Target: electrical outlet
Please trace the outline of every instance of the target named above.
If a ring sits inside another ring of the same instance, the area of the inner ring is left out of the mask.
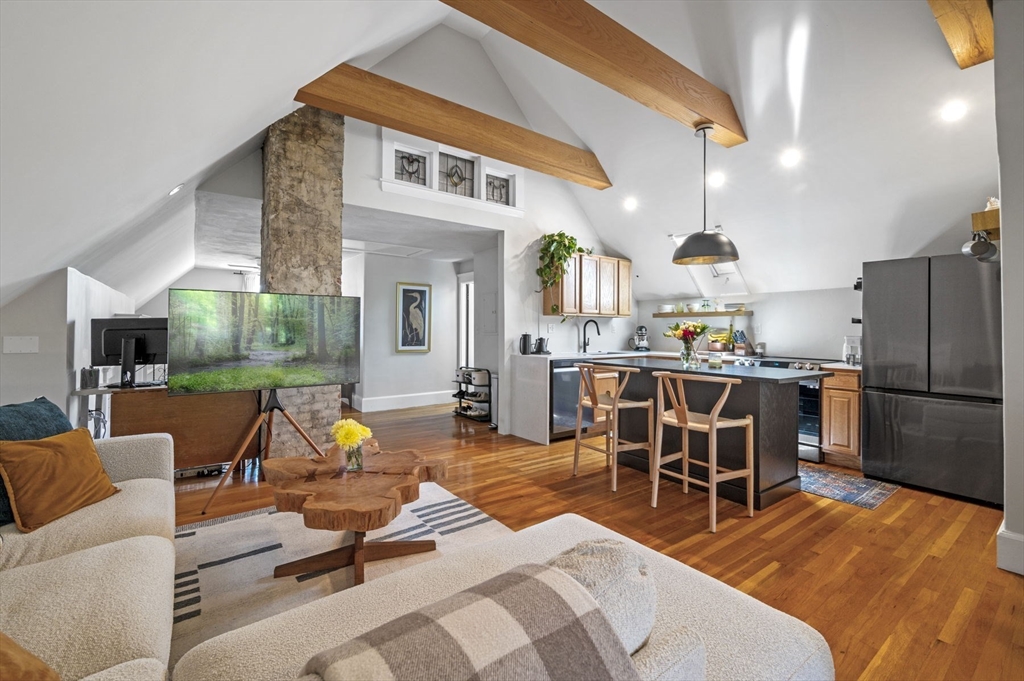
[[[753,330],[755,335],[760,335],[762,332],[762,325],[760,324],[754,324],[753,326]]]
[[[555,324],[548,324],[547,327],[547,333],[552,335],[555,331]]]
[[[3,336],[3,354],[37,354],[39,351],[39,337],[35,336],[20,337],[14,336]]]

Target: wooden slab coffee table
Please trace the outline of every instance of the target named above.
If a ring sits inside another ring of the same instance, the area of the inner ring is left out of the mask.
[[[306,528],[355,532],[354,544],[277,566],[274,572],[276,578],[355,565],[355,584],[364,583],[364,562],[436,550],[434,540],[364,543],[365,532],[385,527],[398,516],[403,505],[419,499],[419,483],[445,479],[448,464],[441,460],[428,460],[415,451],[364,453],[364,470],[355,472],[346,471],[344,452],[333,447],[324,458],[298,457],[270,458],[263,462],[266,479],[274,488],[274,499],[278,511],[302,513]]]

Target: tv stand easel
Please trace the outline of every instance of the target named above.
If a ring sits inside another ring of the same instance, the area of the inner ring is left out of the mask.
[[[323,452],[284,407],[280,401],[276,389],[271,389],[266,402],[251,426],[244,441],[233,458],[226,472],[221,479],[200,513],[204,516],[232,472],[239,463],[250,443],[262,425],[266,424],[268,428],[268,436],[266,445],[265,456],[269,456],[271,443],[274,411],[279,411],[293,428],[319,457],[326,456]]]

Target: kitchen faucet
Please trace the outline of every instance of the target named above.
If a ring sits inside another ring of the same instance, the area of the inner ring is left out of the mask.
[[[583,329],[583,352],[586,353],[587,352],[590,341],[587,336],[587,328],[589,324],[593,323],[597,332],[597,335],[601,335],[599,324],[596,320],[590,319],[585,322]]]

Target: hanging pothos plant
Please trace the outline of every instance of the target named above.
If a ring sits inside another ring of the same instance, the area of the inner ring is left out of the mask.
[[[586,249],[579,246],[576,238],[561,231],[553,234],[546,234],[541,237],[539,256],[539,266],[536,272],[541,281],[541,290],[551,287],[558,283],[564,274],[566,264],[570,259],[578,254],[591,254],[593,249]],[[560,314],[559,304],[552,304],[550,312],[554,315]],[[564,315],[562,321],[566,319]]]

